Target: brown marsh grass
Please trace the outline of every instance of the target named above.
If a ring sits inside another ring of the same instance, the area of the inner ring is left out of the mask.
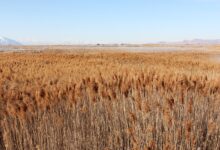
[[[0,149],[13,150],[24,150],[37,149],[35,150],[88,149],[112,150],[121,149],[151,150],[158,149],[172,149],[176,150],[191,149],[220,149],[220,72],[220,64],[208,60],[209,53],[199,52],[171,52],[149,53],[107,52],[70,52],[46,51],[44,52],[0,53]]]

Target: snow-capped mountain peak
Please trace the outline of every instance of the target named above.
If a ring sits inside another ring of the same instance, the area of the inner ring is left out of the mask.
[[[20,43],[14,40],[4,37],[1,37],[0,35],[0,45],[22,45]]]

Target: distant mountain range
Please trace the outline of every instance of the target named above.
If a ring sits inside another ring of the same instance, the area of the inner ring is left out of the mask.
[[[16,41],[5,37],[0,37],[0,45],[8,46],[9,45],[20,45],[22,44]]]
[[[191,45],[189,44],[200,45],[205,45],[220,44],[220,39],[207,40],[205,39],[195,39],[191,40],[187,40],[176,42],[160,42],[157,44],[186,44]],[[12,45],[10,46],[17,45],[22,45],[21,43],[12,39],[4,37],[0,37],[0,46],[5,46]],[[121,44],[120,46],[132,45],[133,44]],[[138,45],[139,44],[135,44],[133,45]],[[49,43],[48,45],[50,45]],[[98,45],[100,45],[99,43]],[[105,44],[104,45],[105,47]]]
[[[194,39],[192,40],[186,40],[178,42],[160,42],[160,44],[192,44],[199,45],[197,44],[204,45],[202,44],[206,45],[219,44],[220,44],[220,39],[209,40],[201,39]]]

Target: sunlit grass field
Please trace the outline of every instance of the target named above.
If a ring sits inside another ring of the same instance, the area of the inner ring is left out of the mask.
[[[53,47],[42,51],[32,51],[30,46],[27,51],[0,52],[0,149],[15,150],[29,150],[34,149],[38,150],[97,149],[103,150],[132,149],[140,150],[169,149],[220,149],[220,64],[218,58],[220,46],[207,46],[208,51],[175,51],[143,52],[108,50],[103,50],[99,48],[96,52],[95,48],[77,50],[77,47],[73,50]]]

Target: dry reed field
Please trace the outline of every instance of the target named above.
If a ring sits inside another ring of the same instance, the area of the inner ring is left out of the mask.
[[[220,64],[209,59],[211,54],[207,52],[160,52],[138,53],[103,51],[52,51],[30,52],[20,52],[0,53],[0,150],[7,150],[122,150],[158,150],[162,149],[169,150],[188,150],[192,149],[197,150],[220,150]]]

